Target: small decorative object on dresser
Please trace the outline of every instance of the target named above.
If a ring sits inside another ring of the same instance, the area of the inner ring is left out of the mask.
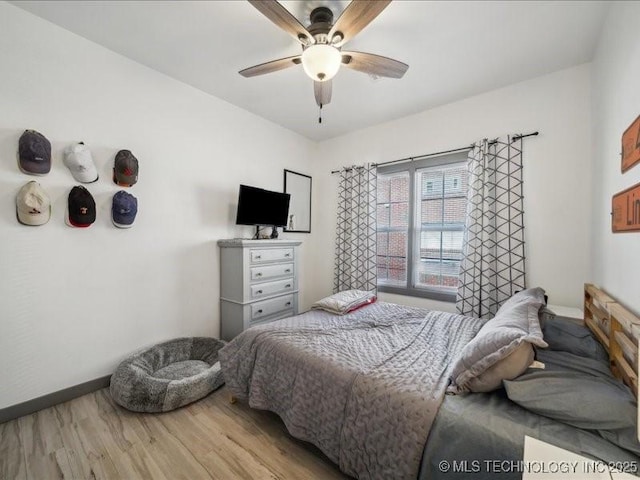
[[[220,308],[221,338],[229,341],[243,331],[251,326],[298,314],[298,247],[301,241],[232,239],[217,241],[220,248]]]

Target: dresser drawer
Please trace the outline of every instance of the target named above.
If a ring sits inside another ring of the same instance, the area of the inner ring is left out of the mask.
[[[285,293],[294,290],[294,283],[293,278],[266,283],[253,285],[250,287],[251,293],[251,299],[256,299],[277,294]]]
[[[292,277],[294,272],[294,263],[287,263],[285,264],[281,264],[264,266],[254,267],[250,267],[250,277],[252,282],[263,281],[280,277]]]
[[[257,264],[269,262],[288,261],[292,261],[294,256],[293,248],[274,248],[270,249],[250,249],[250,260],[251,264]]]
[[[292,309],[294,301],[293,295],[287,295],[280,297],[255,303],[251,305],[251,320],[252,322]]]

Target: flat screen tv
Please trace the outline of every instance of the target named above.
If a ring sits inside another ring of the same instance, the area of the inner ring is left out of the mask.
[[[275,227],[287,225],[289,205],[290,201],[290,194],[272,191],[245,185],[240,185],[239,192],[236,224],[241,225],[266,226],[271,226]]]

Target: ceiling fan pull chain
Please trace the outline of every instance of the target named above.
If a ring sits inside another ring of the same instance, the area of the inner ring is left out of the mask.
[[[320,104],[319,107],[319,114],[318,123],[321,124],[322,122],[322,106],[324,105]]]

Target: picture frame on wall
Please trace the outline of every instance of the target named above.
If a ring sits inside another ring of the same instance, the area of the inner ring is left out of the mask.
[[[622,154],[621,169],[622,173],[627,171],[640,162],[640,114],[629,127],[625,131],[622,136]]]
[[[311,233],[311,207],[312,177],[304,174],[285,169],[284,172],[284,192],[291,194],[287,226],[283,228],[285,232]]]

